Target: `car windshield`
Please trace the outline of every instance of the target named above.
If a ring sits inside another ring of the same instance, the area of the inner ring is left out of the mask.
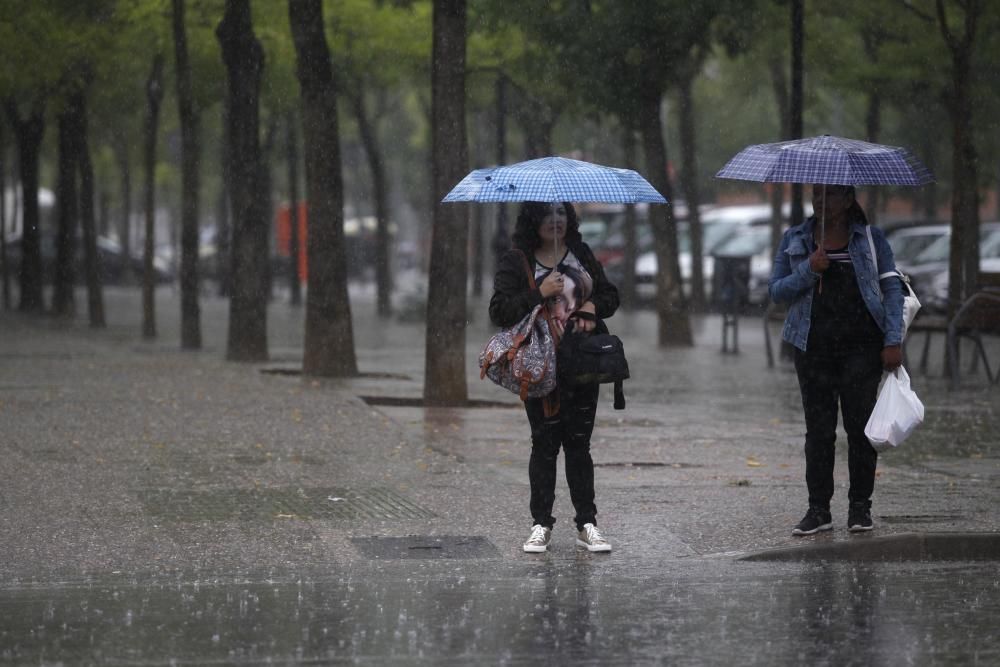
[[[770,245],[771,229],[767,226],[756,226],[732,236],[715,248],[713,254],[731,256],[751,256],[765,251]]]
[[[933,242],[913,259],[912,264],[921,264],[931,262],[948,262],[950,247],[950,234],[946,234]],[[995,257],[1000,257],[1000,227],[980,228],[980,258]]]
[[[895,260],[901,262],[911,262],[931,244],[943,236],[947,235],[947,232],[937,231],[928,231],[926,232],[916,232],[905,234],[900,234],[890,238],[890,244],[893,250]]]
[[[722,222],[704,222],[702,226],[702,246],[704,255],[712,254],[719,245],[725,242],[744,227],[743,224]],[[685,223],[678,226],[678,247],[680,253],[690,253],[690,239],[689,226]]]

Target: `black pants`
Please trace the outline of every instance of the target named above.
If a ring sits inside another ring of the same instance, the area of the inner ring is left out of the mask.
[[[808,353],[795,349],[795,366],[800,386],[806,425],[805,453],[806,475],[810,506],[829,509],[834,490],[835,445],[839,403],[848,440],[848,461],[850,484],[848,496],[851,502],[861,501],[869,503],[874,487],[877,455],[863,431],[874,407],[882,371],[880,347],[868,346],[847,351],[837,350],[837,346],[810,342]]]
[[[529,464],[530,506],[533,523],[551,528],[556,520],[552,515],[557,474],[557,460],[560,448],[564,451],[566,477],[576,514],[575,519],[578,530],[586,523],[596,524],[596,515],[593,462],[590,453],[590,440],[594,425],[599,394],[599,385],[577,387],[574,391],[560,391],[560,414],[550,418],[544,417],[542,399],[529,399],[524,402],[531,430],[532,448]]]

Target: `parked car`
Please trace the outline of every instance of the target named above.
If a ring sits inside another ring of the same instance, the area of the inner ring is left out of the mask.
[[[897,268],[906,274],[911,267],[915,265],[916,258],[929,246],[942,237],[950,234],[951,228],[949,224],[928,224],[922,225],[896,228],[886,233],[886,237],[893,251],[894,258]]]
[[[771,219],[771,206],[767,204],[718,207],[705,212],[702,216],[702,264],[707,296],[711,298],[711,288],[714,264],[713,255],[724,242],[752,227],[760,227],[769,231]],[[658,261],[652,248],[638,257],[636,265],[637,298],[651,300],[655,295],[655,278],[658,271]],[[678,224],[678,259],[684,293],[689,295],[692,270],[692,258],[687,226]],[[790,215],[790,205],[786,204],[782,212],[786,217]],[[806,203],[805,215],[812,215],[811,205]]]
[[[909,272],[912,288],[926,311],[941,313],[946,311],[948,302],[950,235],[936,241],[918,256],[918,260],[922,258],[927,260]],[[1000,271],[1000,222],[982,223],[980,230],[980,271]]]
[[[125,267],[129,266],[136,280],[141,278],[144,266],[142,254],[127,256],[117,239],[98,235],[96,242],[101,269],[101,283],[107,285],[122,283],[125,275]],[[43,234],[40,240],[43,280],[47,283],[51,283],[55,274],[57,252],[54,236],[50,234]],[[154,275],[156,283],[168,283],[174,280],[174,273],[170,261],[159,255],[154,255]],[[15,276],[19,273],[21,261],[21,237],[8,240],[7,253],[10,275]],[[86,284],[83,242],[82,239],[77,239],[75,265],[76,283],[80,285]]]

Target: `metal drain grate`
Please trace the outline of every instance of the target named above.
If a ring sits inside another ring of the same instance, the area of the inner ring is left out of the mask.
[[[266,489],[233,489],[202,491],[151,490],[139,492],[139,498],[148,514],[165,520],[184,521],[203,521],[236,519],[245,520],[278,519],[284,518],[349,520],[364,519],[417,519],[435,517],[433,513],[415,504],[390,490],[382,488],[355,490],[332,488],[270,488]]]
[[[484,537],[478,536],[409,536],[405,537],[385,537],[351,538],[351,542],[365,556],[372,559],[464,559],[499,558],[500,554],[496,547]]]

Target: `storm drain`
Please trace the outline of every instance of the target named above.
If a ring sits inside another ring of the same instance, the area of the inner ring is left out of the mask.
[[[500,554],[497,548],[483,536],[408,536],[406,537],[383,537],[351,538],[351,542],[366,558],[375,559],[472,559],[499,558]]]
[[[419,506],[390,490],[382,488],[351,490],[340,488],[268,488],[264,489],[233,489],[202,491],[148,490],[139,493],[139,498],[148,514],[161,519],[179,521],[289,519],[320,519],[343,520],[372,519],[421,519],[435,517],[434,513]]]
[[[744,556],[741,560],[752,561],[938,561],[1000,561],[1000,533],[908,533],[878,537],[867,535],[859,535],[845,541],[813,543],[798,547],[771,549]]]

